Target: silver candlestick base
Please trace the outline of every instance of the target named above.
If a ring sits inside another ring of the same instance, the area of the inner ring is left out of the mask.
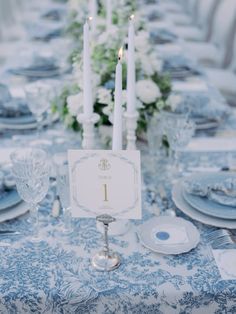
[[[96,143],[95,134],[94,125],[99,121],[100,117],[98,114],[94,113],[90,116],[92,117],[88,117],[83,114],[78,115],[77,117],[77,121],[83,125],[83,131],[82,148],[85,149],[95,149],[96,147]]]
[[[109,224],[115,221],[115,218],[111,217],[110,215],[104,214],[105,215],[101,215],[96,218],[99,222],[103,223],[104,229],[104,245],[103,250],[95,254],[95,255],[92,259],[92,264],[97,270],[102,271],[111,271],[119,267],[120,263],[120,258],[118,254],[114,252],[110,251],[109,247],[108,236],[108,232]]]
[[[127,150],[136,150],[136,136],[137,122],[139,115],[137,111],[133,113],[124,112],[124,116],[126,120],[127,136]]]

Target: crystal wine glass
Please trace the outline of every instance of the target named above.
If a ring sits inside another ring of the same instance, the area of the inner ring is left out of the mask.
[[[173,115],[175,115],[175,119],[170,120],[166,125],[165,130],[168,140],[171,149],[173,153],[174,162],[173,165],[173,169],[180,170],[179,168],[178,157],[178,152],[187,145],[193,136],[195,131],[195,123],[191,120],[189,120],[187,116],[185,116],[182,114],[177,114],[177,113]]]
[[[60,153],[55,155],[54,159],[54,163],[56,167],[57,192],[62,206],[63,212],[63,219],[62,234],[63,236],[67,236],[71,234],[73,232],[72,227],[71,221],[70,200],[69,175],[68,160],[67,162],[66,154],[62,153]]]
[[[147,170],[147,174],[151,176],[154,180],[154,184],[159,183],[165,173],[165,166],[167,166],[163,163],[164,153],[162,149],[161,150],[162,145],[163,133],[164,125],[161,113],[158,113],[149,119],[149,122],[147,127],[148,153],[150,162],[145,162],[145,170]],[[158,174],[159,175],[153,177],[153,172]],[[162,171],[159,170],[162,169]]]
[[[17,190],[20,196],[25,202],[29,204],[31,209],[34,220],[35,221],[33,235],[31,240],[36,243],[41,241],[39,234],[39,223],[38,214],[39,202],[43,200],[47,193],[49,188],[49,165],[47,161],[47,156],[46,152],[40,149],[32,149],[20,149],[16,151],[11,154],[11,159],[13,166],[12,171],[15,178]]]
[[[28,106],[30,110],[35,117],[37,122],[37,126],[38,134],[39,136],[42,125],[44,114],[49,109],[50,105],[50,98],[52,91],[50,85],[41,81],[39,81],[32,83],[28,84],[25,88],[25,90],[27,101]]]

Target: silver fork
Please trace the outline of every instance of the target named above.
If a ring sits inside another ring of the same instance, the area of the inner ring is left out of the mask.
[[[236,240],[232,235],[230,236],[226,236],[219,238],[212,242],[212,246],[215,248],[218,248],[225,245],[236,245]]]
[[[206,237],[207,242],[211,242],[217,240],[215,239],[221,238],[227,236],[232,236],[231,232],[229,230],[225,229],[219,229],[215,230],[209,233]]]

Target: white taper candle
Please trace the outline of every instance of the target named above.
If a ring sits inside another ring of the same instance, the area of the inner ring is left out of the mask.
[[[134,113],[136,110],[136,96],[135,87],[136,83],[135,70],[135,41],[134,43],[135,37],[134,23],[133,21],[134,17],[133,14],[130,18],[128,34],[128,55],[127,76],[127,112],[130,113]]]
[[[83,99],[84,115],[89,118],[92,115],[93,111],[93,106],[92,87],[91,66],[90,63],[90,51],[89,26],[87,20],[83,28]]]
[[[112,149],[115,150],[122,150],[122,66],[121,62],[122,54],[122,47],[119,51],[119,59],[118,63],[116,67],[115,86],[115,103],[114,110],[113,129],[113,134]]]

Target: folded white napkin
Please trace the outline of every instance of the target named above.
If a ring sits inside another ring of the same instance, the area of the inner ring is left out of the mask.
[[[159,226],[152,229],[151,234],[152,232],[152,237],[155,243],[159,245],[173,245],[184,244],[188,242],[189,241],[186,229],[185,227],[176,227],[171,224],[163,224]]]
[[[196,139],[192,139],[188,146],[184,149],[183,148],[184,151],[199,152],[212,152],[231,151],[236,151],[236,142],[235,138],[194,138]]]
[[[1,149],[0,150],[0,163],[6,163],[10,162],[10,155],[14,150],[15,152],[16,148],[3,148]]]
[[[223,280],[236,280],[236,249],[227,249],[225,250],[211,250],[213,251],[213,255],[214,257],[221,276]]]
[[[199,91],[203,92],[204,91],[208,91],[208,87],[206,83],[205,82],[200,80],[195,80],[197,81],[178,82],[180,81],[173,82],[172,86],[173,90],[173,91],[188,92],[192,92]]]
[[[25,93],[23,88],[18,86],[15,86],[10,88],[10,92],[13,98],[14,97],[21,98],[25,98]]]

